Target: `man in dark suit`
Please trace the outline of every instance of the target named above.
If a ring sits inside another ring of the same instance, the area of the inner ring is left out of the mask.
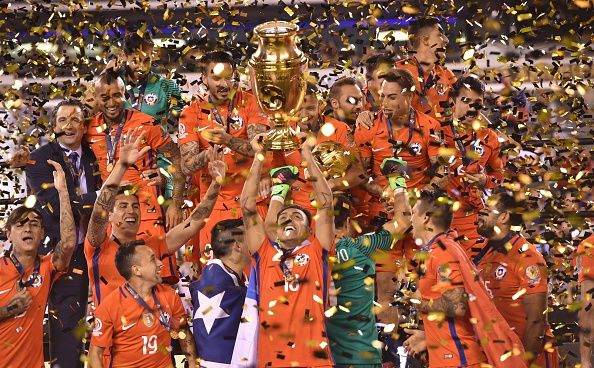
[[[56,139],[40,147],[31,153],[25,169],[29,193],[37,197],[36,207],[41,211],[48,241],[40,246],[39,253],[46,254],[51,251],[60,240],[60,227],[58,194],[53,185],[52,167],[47,163],[48,158],[61,165],[66,175],[68,191],[70,195],[73,215],[77,230],[77,247],[72,257],[67,275],[60,278],[53,286],[49,301],[50,353],[52,367],[69,368],[82,368],[81,355],[84,353],[82,339],[85,333],[83,322],[86,314],[88,295],[88,276],[83,244],[90,216],[101,185],[101,177],[96,166],[96,158],[89,146],[81,143],[86,127],[83,106],[78,100],[64,100],[56,106],[51,117],[51,123]]]

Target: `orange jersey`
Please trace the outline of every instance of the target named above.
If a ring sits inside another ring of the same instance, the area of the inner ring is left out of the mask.
[[[93,301],[96,308],[101,304],[106,296],[125,282],[125,280],[118,271],[115,264],[115,255],[120,245],[115,238],[108,236],[100,246],[94,247],[85,239],[84,247],[85,256],[88,267],[89,280],[93,293]],[[159,237],[151,237],[144,240],[145,244],[150,247],[158,258],[161,259],[169,254],[165,238]],[[162,272],[162,277],[168,277],[172,275],[172,271],[165,263]]]
[[[153,367],[157,368],[174,367],[171,358],[171,336],[169,331],[160,321],[161,314],[156,306],[155,297],[158,302],[165,317],[169,320],[171,330],[177,331],[186,323],[187,319],[180,297],[168,285],[155,285],[154,290],[154,298],[146,302],[151,311],[145,309],[124,286],[120,286],[105,297],[103,303],[94,311],[95,323],[92,335],[91,344],[111,351],[111,367],[119,368]]]
[[[497,134],[489,128],[482,128],[475,132],[456,132],[459,139],[455,139],[451,124],[443,128],[446,146],[455,152],[456,161],[450,167],[450,180],[447,189],[451,197],[461,202],[461,208],[455,213],[455,218],[466,215],[470,212],[476,213],[483,208],[482,191],[475,186],[469,184],[460,173],[461,168],[468,174],[475,174],[484,170],[487,177],[485,188],[490,189],[499,186],[503,180],[503,163],[500,152],[500,144]],[[462,144],[465,151],[460,150]]]
[[[579,245],[577,253],[578,257],[578,280],[580,284],[585,280],[594,280],[594,233],[587,238]]]
[[[51,260],[52,254],[44,256],[39,256],[39,275],[27,289],[32,297],[32,303],[24,314],[9,318],[0,322],[0,366],[7,368],[19,368],[24,367],[39,368],[44,366],[43,343],[43,321],[49,294],[53,283],[61,274],[55,268]],[[35,269],[35,265],[26,270],[22,278],[14,264],[8,256],[0,258],[0,306],[7,306],[17,292],[16,285],[19,279],[28,280]]]
[[[548,292],[548,273],[545,261],[541,253],[531,244],[519,234],[515,234],[507,241],[512,246],[506,253],[493,248],[489,250],[479,262],[478,267],[488,289],[490,290],[497,308],[502,314],[518,336],[522,337],[526,328],[526,316],[523,301],[524,295]],[[513,298],[517,293],[522,293],[519,297]]]
[[[431,314],[423,314],[423,321],[429,358],[429,367],[450,367],[469,366],[476,364],[488,362],[475,336],[473,325],[470,320],[470,311],[466,316],[459,318],[454,318],[439,320],[432,318]],[[428,252],[424,264],[426,268],[424,273],[419,280],[419,290],[424,300],[435,300],[442,297],[445,291],[456,288],[464,288],[464,280],[460,268],[460,264],[455,255],[450,253],[447,242],[452,241],[445,234],[441,234],[432,243],[423,248]]]
[[[198,142],[200,151],[206,150],[212,145],[202,137],[201,132],[206,129],[215,128],[225,128],[218,123],[215,117],[214,107],[205,99],[194,102],[183,110],[179,122],[179,129],[178,140],[180,145],[191,142]],[[239,208],[239,198],[253,158],[245,156],[224,147],[224,160],[227,166],[227,174],[216,203],[214,209],[219,210],[228,210],[232,208]],[[232,122],[226,129],[228,133],[234,137],[248,140],[247,127],[256,124],[269,125],[266,117],[261,111],[254,96],[249,92],[238,90],[234,98],[235,103],[229,118]],[[194,185],[198,184],[200,188],[201,199],[204,196],[212,180],[206,167],[194,174],[192,180]],[[229,106],[225,105],[215,107],[223,121],[227,118]]]
[[[396,62],[396,68],[407,70],[411,73],[416,81],[416,90],[412,102],[412,107],[439,120],[443,120],[443,112],[449,103],[449,94],[456,81],[455,75],[448,69],[439,65],[435,65],[435,69],[426,76],[415,58],[413,57]]]
[[[281,249],[267,238],[253,256],[256,272],[252,278],[258,282],[258,288],[260,312],[259,316],[258,367],[329,367],[334,365],[330,354],[325,324],[325,311],[330,275],[327,260],[327,252],[314,236],[293,250],[281,267]],[[285,272],[290,274],[289,278],[285,278]]]
[[[154,117],[130,108],[126,112],[126,119],[122,129],[120,138],[139,126],[141,131],[145,133],[144,141],[139,149],[149,145],[152,149],[127,170],[122,180],[123,183],[130,183],[137,187],[142,221],[152,220],[153,221],[162,218],[162,211],[157,200],[159,195],[157,186],[147,186],[141,176],[142,172],[157,164],[157,151],[165,145],[171,142],[171,138],[163,135],[163,131],[159,125],[154,125]],[[85,138],[96,156],[101,176],[104,182],[110,174],[108,170],[108,144],[106,134],[106,125],[102,114],[98,114],[92,118],[87,130]],[[116,148],[114,142],[114,153],[113,164],[119,159],[119,143]],[[109,136],[114,141],[118,130],[118,126],[114,126]]]
[[[291,198],[293,202],[305,208],[313,214],[318,210],[311,205],[312,195],[314,191],[313,186],[306,178],[304,173],[303,160],[299,150],[283,151],[285,165],[291,165],[299,168],[299,179],[294,182],[291,189]],[[354,141],[348,125],[331,117],[324,117],[324,123],[317,135],[317,144],[324,142],[331,141],[335,142],[343,146],[345,150],[352,151],[355,147]],[[333,134],[327,135],[323,134],[322,127],[328,123],[332,128],[328,128],[324,127],[324,131],[328,130]]]

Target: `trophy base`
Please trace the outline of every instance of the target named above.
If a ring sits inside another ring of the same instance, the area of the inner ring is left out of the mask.
[[[267,135],[264,141],[264,148],[269,151],[286,151],[295,150],[300,147],[299,140],[290,128],[286,127],[275,127],[268,131]]]

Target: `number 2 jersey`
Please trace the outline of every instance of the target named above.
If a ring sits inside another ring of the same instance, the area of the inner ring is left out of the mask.
[[[95,323],[92,335],[91,344],[111,351],[111,367],[123,368],[150,367],[158,368],[173,367],[171,356],[171,337],[169,332],[159,321],[159,313],[153,300],[146,301],[153,313],[148,312],[144,307],[140,305],[123,285],[106,296],[95,312]],[[171,330],[178,331],[187,318],[180,298],[170,286],[158,284],[154,288],[155,295],[166,318],[170,320]]]
[[[326,304],[330,273],[327,261],[328,253],[313,235],[293,250],[285,250],[285,257],[279,245],[266,238],[253,257],[256,273],[249,282],[256,281],[258,286],[259,310],[258,367],[330,367],[334,365],[330,354],[324,315]],[[292,276],[286,277],[283,268],[289,271]],[[280,267],[283,260],[286,266]]]

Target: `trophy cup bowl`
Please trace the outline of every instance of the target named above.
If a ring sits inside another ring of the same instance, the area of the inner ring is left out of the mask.
[[[291,120],[296,120],[297,112],[303,100],[306,90],[307,59],[296,44],[296,38],[299,27],[293,23],[282,21],[271,21],[259,25],[253,30],[258,38],[258,48],[249,61],[249,67],[253,92],[256,99],[263,113],[269,117],[272,122],[272,127],[268,132],[264,144],[265,149],[275,151],[293,150],[299,148],[299,141],[290,127]]]
[[[339,178],[344,176],[354,157],[338,143],[331,141],[326,141],[318,144],[312,151],[314,157],[322,169],[326,179],[332,179]]]

